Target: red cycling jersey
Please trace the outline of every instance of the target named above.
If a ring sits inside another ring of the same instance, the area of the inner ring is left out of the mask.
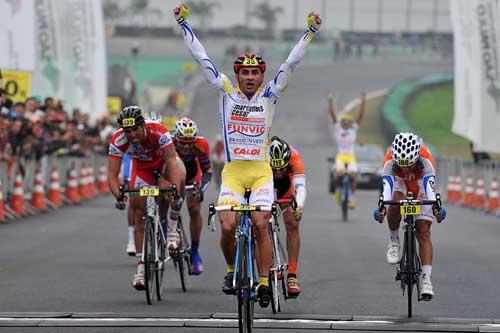
[[[122,158],[124,153],[129,153],[133,158],[138,160],[142,163],[154,163],[163,157],[164,151],[168,148],[173,145],[172,137],[167,128],[163,125],[157,122],[152,122],[146,121],[144,127],[146,134],[145,141],[138,144],[137,145],[129,143],[122,129],[117,130],[112,137],[109,148],[109,158]]]

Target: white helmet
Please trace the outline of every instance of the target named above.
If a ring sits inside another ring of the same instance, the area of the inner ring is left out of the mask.
[[[180,139],[195,140],[196,136],[198,130],[197,125],[194,121],[186,117],[183,117],[176,122],[175,132],[175,136]]]
[[[397,133],[391,146],[392,152],[392,157],[396,164],[402,167],[406,167],[414,164],[418,160],[421,147],[420,138],[416,135],[412,133],[407,132]]]

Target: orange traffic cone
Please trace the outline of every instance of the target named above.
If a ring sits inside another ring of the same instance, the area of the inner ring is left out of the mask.
[[[48,200],[50,204],[57,207],[62,205],[62,201],[61,197],[59,179],[59,174],[58,169],[56,165],[54,165],[51,170],[50,182],[48,194]]]
[[[477,178],[476,188],[474,196],[474,205],[473,203],[474,208],[479,209],[484,209],[486,200],[486,196],[485,185],[483,176],[479,176],[478,180]]]
[[[87,173],[87,169],[85,165],[85,163],[84,162],[81,166],[80,171],[80,177],[78,187],[78,192],[81,199],[87,199],[88,197],[88,185],[87,187],[88,182]]]
[[[67,200],[71,203],[76,203],[80,201],[80,198],[78,182],[78,178],[74,163],[73,163],[69,172],[69,176],[66,191],[66,196]]]
[[[473,181],[472,177],[468,176],[466,180],[464,195],[463,205],[467,207],[472,207],[474,202],[474,188]]]
[[[45,191],[43,185],[43,177],[41,171],[39,167],[38,166],[35,170],[35,174],[34,187],[31,196],[31,206],[36,210],[40,212],[43,212],[47,210],[47,207],[45,199]]]
[[[106,167],[105,165],[101,165],[99,169],[98,180],[98,189],[99,193],[107,193],[109,189],[108,190],[107,173]]]
[[[88,173],[87,171],[88,176],[88,180],[89,196],[91,198],[95,197],[97,193],[95,183],[96,178],[95,180],[94,168],[92,164],[91,162],[88,166]]]
[[[455,181],[456,191],[455,196],[456,194],[454,203],[458,203],[462,201],[463,187],[462,183],[462,179],[460,175],[457,175],[455,179]]]
[[[3,202],[3,186],[0,178],[0,223],[5,221],[4,200]]]
[[[24,202],[24,198],[23,179],[19,168],[16,173],[13,192],[10,201],[9,205],[14,214],[23,216],[28,213]]]
[[[500,207],[499,196],[499,186],[498,181],[496,177],[493,177],[491,183],[489,194],[488,204],[487,208],[487,212],[491,213],[495,213]]]
[[[456,198],[455,191],[456,191],[455,186],[455,177],[452,173],[448,176],[448,180],[446,188],[447,192],[446,193],[446,202],[451,203],[455,202],[455,196]]]

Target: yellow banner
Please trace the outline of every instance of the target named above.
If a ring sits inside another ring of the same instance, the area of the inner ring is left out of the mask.
[[[107,104],[108,112],[111,114],[118,114],[121,112],[122,108],[122,101],[120,97],[114,97],[112,96],[107,98]]]
[[[2,87],[5,91],[8,97],[15,102],[23,102],[30,96],[31,76],[31,72],[20,71],[2,70],[3,80]]]

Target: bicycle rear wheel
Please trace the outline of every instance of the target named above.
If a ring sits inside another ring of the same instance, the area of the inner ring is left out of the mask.
[[[156,268],[155,256],[154,231],[153,219],[149,216],[144,219],[144,249],[145,281],[145,287],[147,303],[150,305],[152,304],[153,292],[155,284],[154,280]]]
[[[156,234],[157,240],[157,252],[159,257],[159,261],[157,265],[156,276],[156,295],[158,300],[162,300],[163,286],[163,279],[165,270],[166,258],[166,245],[163,238],[162,233],[161,227],[159,226],[157,236]]]

